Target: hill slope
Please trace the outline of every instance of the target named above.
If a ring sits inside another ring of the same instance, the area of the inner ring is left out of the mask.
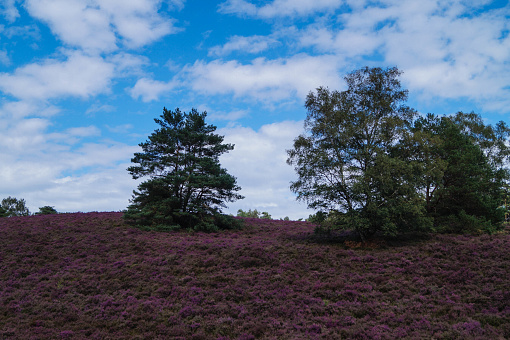
[[[382,339],[413,338],[464,339],[510,337],[510,235],[478,236],[434,236],[420,243],[370,251],[347,249],[342,245],[313,243],[305,236],[313,232],[313,226],[304,222],[246,219],[248,227],[241,231],[231,231],[214,234],[163,233],[145,232],[124,225],[121,213],[79,213],[0,219],[0,339],[82,339],[163,339],[168,337],[187,339],[249,339],[258,338],[303,339],[376,338]]]

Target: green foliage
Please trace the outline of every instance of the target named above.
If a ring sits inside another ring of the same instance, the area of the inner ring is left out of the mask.
[[[504,200],[506,182],[509,177],[508,171],[505,167],[505,161],[509,154],[509,149],[502,140],[506,140],[510,132],[502,121],[494,128],[489,125],[484,125],[480,116],[473,114],[465,114],[460,112],[453,116],[439,118],[431,114],[416,121],[413,130],[417,135],[423,136],[420,146],[427,150],[430,162],[423,162],[424,172],[429,175],[436,169],[434,174],[426,178],[421,187],[425,195],[426,207],[430,216],[434,217],[436,226],[440,231],[457,233],[462,232],[472,233],[481,231],[492,232],[502,228],[505,212],[501,205]]]
[[[305,123],[306,134],[300,135],[294,142],[294,148],[288,151],[288,164],[293,165],[298,175],[298,180],[292,183],[291,190],[297,194],[299,199],[307,202],[310,208],[339,211],[344,214],[337,227],[354,228],[362,238],[367,238],[379,231],[391,235],[409,230],[429,229],[432,223],[425,216],[424,204],[414,189],[416,180],[415,167],[400,155],[396,146],[409,127],[416,112],[403,104],[407,98],[407,91],[401,89],[398,77],[401,73],[397,68],[363,68],[352,73],[345,77],[348,87],[346,91],[340,92],[318,87],[317,93],[309,93],[305,105],[308,111]]]
[[[131,161],[136,164],[127,169],[135,180],[148,175],[149,179],[139,185],[125,214],[125,220],[144,229],[167,231],[179,229],[210,231],[239,227],[239,221],[221,214],[220,208],[225,207],[225,203],[244,198],[235,192],[241,189],[236,183],[236,179],[220,166],[219,159],[220,155],[233,149],[233,144],[222,144],[224,137],[213,133],[217,127],[205,123],[206,112],[200,113],[194,109],[187,114],[177,109],[173,111],[164,108],[160,119],[154,120],[161,127],[151,134],[146,142],[140,144],[143,151],[135,154]]]
[[[307,220],[308,222],[315,223],[319,224],[324,222],[326,219],[328,215],[328,214],[322,211],[319,211],[314,214],[310,214]]]
[[[364,240],[377,232],[393,236],[409,231],[474,232],[494,232],[501,229],[505,217],[504,198],[510,177],[507,164],[510,157],[510,128],[502,121],[495,126],[485,125],[478,114],[460,112],[453,116],[439,117],[432,114],[416,119],[415,111],[404,105],[408,92],[400,88],[398,69],[363,68],[350,74],[345,78],[349,89],[341,92],[318,88],[316,93],[309,93],[305,106],[308,110],[304,133],[295,139],[294,148],[288,151],[288,164],[293,165],[298,175],[298,180],[292,183],[291,188],[309,207],[331,212],[311,215],[309,220],[319,224],[319,231],[327,231],[333,228],[354,229]]]
[[[253,218],[268,219],[272,219],[271,215],[267,212],[260,212],[255,209],[252,211],[250,208],[248,211],[244,211],[241,209],[240,208],[237,212],[237,216],[240,217]]]
[[[7,210],[1,206],[0,207],[0,218],[3,217],[7,217],[9,216]]]
[[[0,216],[4,216],[8,217],[13,216],[29,216],[31,211],[26,207],[26,203],[24,199],[18,199],[10,196],[3,199],[1,202],[2,211],[0,211]]]
[[[37,215],[39,215],[58,214],[58,212],[53,208],[55,207],[49,206],[44,206],[39,208],[39,212],[34,213]]]

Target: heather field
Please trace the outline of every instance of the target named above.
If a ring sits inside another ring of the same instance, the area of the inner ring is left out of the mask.
[[[230,231],[213,234],[176,232],[170,233],[146,232],[124,225],[121,213],[78,213],[69,214],[0,218],[0,339],[370,339],[510,339],[510,235],[506,232],[495,235],[469,236],[435,235],[419,240],[393,241],[368,249],[359,248],[357,243],[320,242],[312,238],[314,226],[305,222],[246,219],[247,227],[240,231]]]

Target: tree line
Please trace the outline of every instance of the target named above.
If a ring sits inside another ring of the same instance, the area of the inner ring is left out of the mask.
[[[435,232],[494,232],[501,229],[505,213],[502,203],[510,176],[507,165],[510,152],[508,141],[510,130],[502,120],[494,126],[485,124],[478,114],[460,112],[451,116],[423,115],[406,105],[408,90],[402,89],[399,77],[402,73],[395,67],[386,69],[366,67],[346,75],[347,91],[337,91],[321,87],[307,96],[305,105],[307,112],[303,133],[294,140],[293,148],[289,150],[287,163],[295,168],[298,179],[291,183],[291,190],[311,208],[320,211],[311,218],[324,229],[352,229],[364,240],[378,233],[389,235],[418,231]],[[189,113],[164,109],[161,118],[154,120],[161,126],[141,145],[143,152],[136,153],[128,170],[135,179],[145,176],[149,177],[135,192],[125,215],[127,221],[144,228],[158,230],[190,229],[211,231],[241,226],[239,221],[222,214],[221,209],[225,204],[242,198],[235,178],[219,164],[219,155],[234,149],[232,144],[223,144],[223,137],[214,133],[216,127],[205,123],[206,112],[200,113],[194,109]],[[257,211],[238,211],[239,216],[267,217]]]
[[[485,124],[478,114],[459,112],[452,116],[421,115],[405,104],[409,91],[402,89],[398,77],[402,74],[396,67],[386,69],[366,67],[346,75],[347,91],[338,91],[320,88],[308,95],[306,102],[307,114],[304,133],[296,138],[292,149],[288,150],[288,164],[293,165],[299,178],[291,184],[291,190],[310,207],[322,211],[315,218],[329,228],[354,229],[364,240],[379,232],[385,235],[394,235],[410,231],[464,232],[494,232],[501,229],[505,213],[502,201],[507,191],[509,177],[508,164],[510,149],[508,145],[509,128],[502,120],[494,126]]]
[[[25,199],[20,199],[10,196],[1,200],[0,207],[0,217],[26,216],[30,216],[31,212],[26,205]],[[35,213],[35,215],[58,214],[54,207],[48,206],[39,207],[39,211]]]
[[[408,91],[402,88],[399,78],[402,72],[395,67],[386,69],[365,67],[346,75],[347,90],[339,91],[321,87],[307,96],[305,104],[307,111],[303,133],[296,138],[288,154],[287,163],[295,168],[297,179],[289,186],[298,199],[317,211],[310,219],[320,225],[317,230],[352,229],[364,240],[376,234],[391,235],[417,231],[434,232],[495,232],[502,229],[507,208],[501,204],[509,194],[510,173],[508,169],[510,128],[502,121],[493,126],[485,124],[480,114],[459,112],[455,115],[443,116],[430,113],[423,115],[406,105]],[[212,231],[242,227],[242,220],[221,213],[227,203],[242,199],[237,179],[220,166],[219,156],[234,149],[234,145],[223,143],[225,137],[215,133],[216,126],[206,123],[207,113],[192,109],[189,113],[163,108],[163,114],[154,120],[159,126],[140,146],[142,151],[135,153],[128,171],[134,179],[146,178],[134,192],[124,215],[127,222],[143,229],[165,231],[183,229],[202,231]],[[23,202],[9,197],[1,202],[0,215],[29,214]],[[241,217],[272,218],[267,212],[241,210],[237,213]],[[54,207],[41,207],[39,213],[55,213]]]

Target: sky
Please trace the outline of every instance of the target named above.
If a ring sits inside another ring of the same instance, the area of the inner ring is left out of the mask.
[[[346,88],[343,76],[362,67],[398,67],[403,73],[400,80],[409,93],[408,105],[421,113],[452,114],[459,111],[480,113],[488,125],[510,120],[510,5],[508,1],[460,0],[207,0],[0,0],[0,199],[9,196],[25,199],[32,213],[49,204],[59,212],[118,211],[126,208],[138,184],[126,170],[139,145],[158,127],[153,120],[161,115],[163,108],[207,111],[207,122],[218,127],[217,132],[225,137],[225,142],[235,144],[235,149],[220,158],[221,163],[237,180],[246,199],[230,203],[224,212],[236,215],[237,209],[266,211],[276,218],[307,218],[312,212],[289,189],[290,182],[296,180],[295,172],[286,162],[286,151],[303,131],[306,95],[320,86],[342,91]]]

